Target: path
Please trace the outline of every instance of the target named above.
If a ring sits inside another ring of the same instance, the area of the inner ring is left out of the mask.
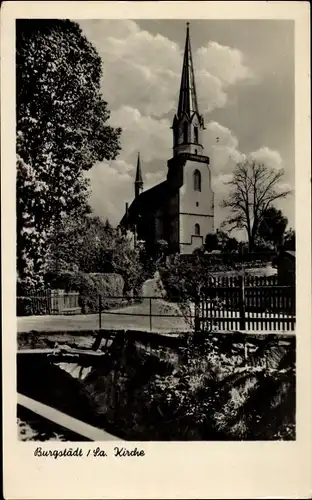
[[[71,316],[65,315],[36,316],[20,317],[17,320],[17,328],[18,332],[27,332],[33,330],[51,331],[88,330],[97,330],[99,327],[99,314],[89,314],[87,315],[75,315]],[[150,330],[149,307],[149,299],[144,299],[142,303],[127,307],[108,313],[102,313],[102,323],[101,327],[105,329],[123,329],[146,330]],[[186,330],[187,328],[183,318],[159,317],[152,317],[152,328],[156,331],[173,331]],[[163,301],[157,299],[152,301],[152,314],[170,314],[170,312],[165,313],[165,307],[169,306]],[[129,313],[145,314],[148,316],[134,316]]]

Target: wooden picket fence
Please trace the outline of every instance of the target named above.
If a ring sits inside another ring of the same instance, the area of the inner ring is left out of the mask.
[[[295,329],[295,286],[281,286],[278,282],[278,278],[274,276],[270,277],[260,277],[247,276],[243,277],[228,277],[216,278],[206,287],[201,289],[196,309],[195,307],[197,328],[204,331],[210,328],[212,324],[219,330],[245,330],[282,331]]]
[[[76,314],[81,312],[79,305],[79,292],[69,292],[61,290],[44,289],[46,290],[39,290],[31,291],[27,294],[17,297],[17,316],[32,315],[47,315],[70,314]]]

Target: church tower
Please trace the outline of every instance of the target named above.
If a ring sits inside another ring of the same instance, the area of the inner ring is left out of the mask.
[[[200,112],[198,104],[192,55],[189,23],[187,23],[185,44],[180,87],[176,112],[172,123],[173,139],[173,156],[167,163],[168,168],[166,180],[144,191],[140,159],[140,154],[138,154],[136,173],[134,184],[135,197],[130,206],[126,205],[126,212],[120,223],[121,226],[133,232],[140,239],[146,241],[146,248],[153,254],[157,242],[164,239],[168,244],[169,253],[191,254],[203,245],[207,234],[214,232],[214,196],[211,185],[210,157],[205,156],[203,143],[205,129],[203,117]]]
[[[189,23],[187,23],[184,54],[178,104],[177,110],[173,120],[173,158],[168,161],[167,183],[173,188],[177,189],[177,194],[170,204],[171,238],[170,246],[177,249],[181,254],[190,254],[197,248],[203,245],[206,235],[214,231],[214,195],[211,188],[211,174],[209,157],[204,155],[203,136],[205,130],[203,117],[199,112],[191,47]]]
[[[143,181],[141,168],[140,159],[140,153],[138,153],[137,164],[136,174],[134,186],[135,188],[135,198],[136,198],[140,195],[143,190]]]

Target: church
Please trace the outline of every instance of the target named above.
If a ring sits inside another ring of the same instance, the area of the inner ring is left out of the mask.
[[[203,116],[199,112],[195,82],[189,28],[189,23],[187,23],[184,55],[178,104],[177,110],[173,120],[172,128],[173,134],[173,157],[167,161],[167,176],[166,180],[147,190],[143,191],[143,180],[140,156],[138,155],[136,175],[134,182],[135,197],[130,206],[126,203],[126,212],[120,223],[121,227],[134,233],[136,239],[146,241],[146,248],[152,251],[159,240],[167,241],[169,253],[191,254],[194,250],[202,246],[206,235],[214,231],[214,196],[211,186],[211,173],[209,161],[209,157],[204,155],[202,141],[205,128]]]

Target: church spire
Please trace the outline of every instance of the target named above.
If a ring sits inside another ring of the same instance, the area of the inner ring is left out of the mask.
[[[186,36],[183,64],[180,88],[178,107],[177,113],[177,117],[180,117],[184,114],[191,116],[194,112],[198,114],[198,107],[193,64],[191,46],[189,28],[189,24],[187,21]]]
[[[137,164],[136,174],[135,181],[134,186],[135,184],[135,197],[138,197],[141,193],[143,189],[143,181],[141,168],[140,157],[140,153],[138,153]]]
[[[202,132],[204,129],[204,123],[203,116],[199,113],[194,73],[190,37],[189,23],[187,23],[185,45],[183,62],[181,80],[177,112],[174,118],[172,127],[173,131],[173,148],[175,156],[184,153],[189,153],[197,155],[201,155],[203,151],[202,140]]]

